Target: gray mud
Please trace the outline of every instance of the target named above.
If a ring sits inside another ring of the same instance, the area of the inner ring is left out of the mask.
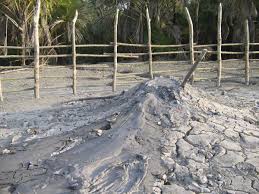
[[[242,194],[259,192],[259,138],[258,115],[248,110],[239,110],[215,101],[208,93],[188,85],[183,91],[176,80],[164,78],[158,78],[139,85],[113,98],[75,101],[62,104],[53,108],[28,112],[6,113],[1,114],[0,125],[1,129],[0,152],[0,193],[117,193],[172,193],[176,194],[207,193],[235,193]]]

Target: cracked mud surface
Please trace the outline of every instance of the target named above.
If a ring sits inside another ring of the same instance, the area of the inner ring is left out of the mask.
[[[180,88],[177,81],[164,78],[158,78],[139,85],[116,97],[108,99],[77,101],[66,103],[54,108],[29,112],[1,114],[0,125],[2,129],[0,143],[0,193],[128,193],[168,193],[180,194],[203,193],[242,194],[259,192],[259,137],[258,114],[253,114],[247,109],[238,109],[216,102],[214,98],[205,92],[187,85],[184,90]]]

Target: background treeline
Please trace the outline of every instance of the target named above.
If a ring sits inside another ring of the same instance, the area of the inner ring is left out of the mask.
[[[131,43],[146,43],[147,39],[145,7],[148,6],[152,23],[152,42],[158,44],[179,44],[188,42],[188,26],[184,10],[185,5],[189,8],[194,24],[195,38],[195,42],[200,44],[207,43],[215,43],[217,39],[217,11],[219,2],[223,2],[223,16],[222,33],[224,42],[243,42],[244,34],[244,23],[245,19],[249,19],[251,42],[259,41],[259,25],[258,20],[259,0],[42,0],[40,24],[40,41],[42,45],[71,44],[71,24],[76,10],[79,10],[79,18],[76,25],[77,29],[76,31],[77,43],[109,43],[113,41],[113,21],[117,5],[121,9],[119,20],[119,41]],[[32,24],[35,0],[0,0],[0,45],[4,44],[5,34],[6,18],[8,18],[8,45],[33,46],[33,29]],[[46,52],[60,52],[59,50],[43,51]],[[61,51],[69,53],[69,49]],[[27,54],[33,51],[27,50]],[[103,50],[98,52],[105,52]]]

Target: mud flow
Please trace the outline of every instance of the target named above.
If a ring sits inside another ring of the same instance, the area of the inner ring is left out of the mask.
[[[237,109],[225,103],[221,104],[206,92],[188,85],[183,90],[177,80],[166,78],[157,78],[141,84],[112,98],[108,98],[76,101],[65,103],[53,108],[22,112],[1,114],[0,124],[1,130],[0,149],[0,193],[37,193],[41,194],[54,193],[157,193],[192,194],[197,193],[228,194],[254,194],[259,193],[259,139],[258,114],[253,114],[247,110]]]

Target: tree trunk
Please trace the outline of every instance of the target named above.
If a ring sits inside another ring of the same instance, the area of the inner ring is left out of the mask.
[[[22,48],[23,46],[22,53],[22,57],[23,55],[22,62],[22,66],[25,66],[26,64],[26,58],[24,57],[26,54],[26,47],[25,49],[26,45],[26,23],[25,19],[26,21],[25,15],[22,23],[22,30],[21,34]]]
[[[140,43],[140,38],[141,36],[140,31],[141,33],[142,19],[142,13],[140,13],[139,16],[138,20],[137,27],[135,35],[136,42],[139,43]]]
[[[199,37],[199,14],[200,4],[200,0],[197,0],[196,5],[196,12],[195,21],[196,33],[195,40],[198,45]]]
[[[8,46],[8,18],[6,17],[5,31],[5,35],[4,46]],[[8,50],[6,47],[4,50],[4,55],[6,56],[8,54]]]
[[[50,46],[51,46],[52,42],[51,40],[51,36],[47,20],[48,15],[47,14],[47,10],[46,3],[47,2],[43,1],[43,11],[42,9],[43,13],[43,17],[41,19],[42,28],[43,28],[47,42],[47,45]]]

